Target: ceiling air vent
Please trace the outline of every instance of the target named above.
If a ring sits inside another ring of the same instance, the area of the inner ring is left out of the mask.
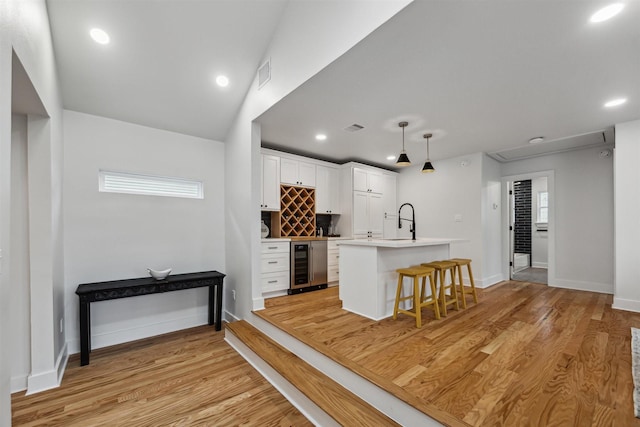
[[[613,140],[611,136],[613,133],[613,128],[609,128],[604,130],[547,141],[542,143],[530,144],[524,146],[487,153],[491,157],[500,162],[507,162],[551,154],[592,147],[606,144]]]
[[[361,130],[365,127],[358,124],[353,124],[345,128],[346,131],[351,132],[356,132]]]
[[[270,57],[258,70],[258,85],[259,90],[261,88],[270,80],[271,76]]]

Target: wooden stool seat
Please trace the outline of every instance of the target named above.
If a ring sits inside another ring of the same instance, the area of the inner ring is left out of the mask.
[[[474,281],[471,266],[471,259],[459,258],[454,258],[447,261],[455,262],[458,277],[460,292],[463,308],[467,308],[466,299],[466,295],[471,294],[473,298],[474,303],[478,304],[478,299]],[[469,291],[465,290],[465,289],[462,277],[462,269],[463,265],[467,267],[470,283],[471,290]]]
[[[457,265],[455,262],[447,261],[432,261],[432,262],[420,264],[423,266],[434,268],[436,271],[435,278],[436,276],[436,282],[439,283],[439,296],[442,315],[447,316],[447,306],[453,304],[456,310],[460,310],[457,293],[455,277]],[[450,275],[451,281],[447,286],[446,281],[446,276],[448,271]],[[451,293],[447,296],[447,290]]]
[[[434,268],[419,266],[406,267],[395,270],[398,274],[398,282],[394,307],[393,320],[397,319],[397,314],[402,313],[416,318],[416,327],[420,328],[422,324],[421,311],[422,307],[428,306],[432,305],[436,319],[440,319],[440,314],[436,291],[434,275],[435,270]],[[404,279],[408,277],[413,279],[413,294],[405,297],[401,297]],[[412,304],[411,310],[399,309],[399,302],[411,300]],[[427,276],[429,279],[431,290],[431,296],[428,300],[425,295],[425,289]],[[422,289],[421,291],[419,285],[420,279],[422,279]]]

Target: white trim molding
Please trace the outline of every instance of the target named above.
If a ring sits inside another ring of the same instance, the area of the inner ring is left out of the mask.
[[[640,312],[640,301],[619,298],[614,296],[613,301],[612,308],[614,309],[627,311],[634,312]]]
[[[58,355],[54,369],[36,374],[30,374],[27,378],[27,390],[26,395],[30,395],[58,387],[61,383],[68,360],[68,347],[66,342]]]
[[[583,291],[587,291],[608,294],[613,294],[613,284],[593,282],[571,280],[563,279],[555,279],[553,282],[549,281],[549,286],[553,287],[576,290]]]

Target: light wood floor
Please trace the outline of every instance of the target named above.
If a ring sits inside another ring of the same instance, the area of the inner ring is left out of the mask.
[[[479,303],[459,312],[451,311],[447,318],[435,320],[430,310],[425,308],[423,312],[428,319],[421,329],[415,328],[415,321],[407,316],[375,322],[341,309],[337,288],[268,300],[260,315],[325,353],[362,372],[369,372],[374,380],[413,398],[425,412],[434,407],[450,414],[463,422],[477,426],[573,426],[628,426],[640,424],[633,414],[630,345],[630,327],[640,327],[640,315],[611,309],[611,295],[567,290],[523,282],[504,282],[481,292]]]
[[[197,425],[218,426],[256,425],[265,426],[311,426],[309,422],[256,371],[224,341],[224,331],[217,332],[211,327],[200,327],[99,350],[92,352],[90,365],[81,368],[77,357],[69,362],[61,387],[30,396],[18,392],[12,396],[13,426],[47,425],[52,426],[191,426]]]

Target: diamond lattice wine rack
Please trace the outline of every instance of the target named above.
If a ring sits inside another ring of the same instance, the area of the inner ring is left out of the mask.
[[[281,200],[280,219],[281,237],[314,236],[315,232],[315,189],[306,188],[281,185]]]

